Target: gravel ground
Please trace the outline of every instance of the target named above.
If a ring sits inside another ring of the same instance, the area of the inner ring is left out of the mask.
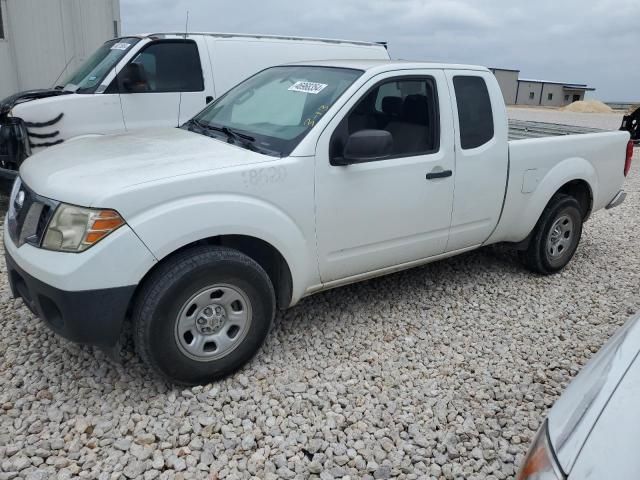
[[[620,208],[597,213],[585,227],[583,240],[571,265],[559,275],[542,278],[525,272],[512,252],[500,247],[491,247],[421,268],[316,295],[278,317],[264,348],[242,372],[213,385],[179,390],[162,383],[134,358],[124,367],[112,363],[101,352],[71,344],[51,334],[21,303],[10,298],[1,261],[0,312],[3,323],[0,350],[0,478],[145,478],[322,478],[428,478],[511,479],[544,415],[572,377],[640,304],[639,279],[640,181],[637,162],[625,186],[630,195]]]

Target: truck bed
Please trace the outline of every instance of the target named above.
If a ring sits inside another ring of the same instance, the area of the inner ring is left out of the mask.
[[[509,119],[509,129],[508,140],[519,140],[523,139],[547,137],[571,135],[593,133],[602,132],[606,130],[577,126],[560,124],[541,122]]]

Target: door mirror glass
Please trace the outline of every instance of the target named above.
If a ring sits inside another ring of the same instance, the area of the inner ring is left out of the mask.
[[[366,129],[355,132],[349,136],[345,145],[343,157],[343,162],[336,162],[336,164],[341,164],[346,165],[356,163],[360,163],[384,159],[391,155],[393,151],[393,138],[391,133],[385,130]]]

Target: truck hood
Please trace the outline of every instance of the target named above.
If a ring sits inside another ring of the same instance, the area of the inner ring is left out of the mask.
[[[96,206],[100,199],[138,184],[236,166],[269,161],[273,158],[232,145],[220,140],[176,128],[161,128],[114,135],[81,138],[47,149],[28,158],[20,167],[20,175],[24,183],[40,195],[57,200],[84,206]]]
[[[585,366],[578,375],[570,384],[548,414],[549,436],[559,462],[565,473],[570,473],[585,443],[611,398],[640,350],[640,314],[636,314],[619,330]]]

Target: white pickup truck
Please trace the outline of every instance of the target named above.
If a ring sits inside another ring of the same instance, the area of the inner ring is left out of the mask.
[[[482,67],[389,61],[319,61],[268,68],[236,86],[180,128],[152,130],[69,141],[26,159],[14,186],[4,233],[7,268],[12,290],[55,331],[74,341],[112,348],[130,324],[138,353],[147,363],[171,381],[188,384],[207,382],[236,370],[252,357],[266,336],[275,313],[316,292],[430,262],[498,242],[510,243],[520,250],[528,268],[543,275],[559,271],[569,262],[579,244],[583,222],[596,210],[613,207],[624,200],[622,185],[630,166],[629,133],[620,131],[545,137],[531,128],[514,128],[511,135],[540,137],[510,141],[505,106],[495,76]]]

